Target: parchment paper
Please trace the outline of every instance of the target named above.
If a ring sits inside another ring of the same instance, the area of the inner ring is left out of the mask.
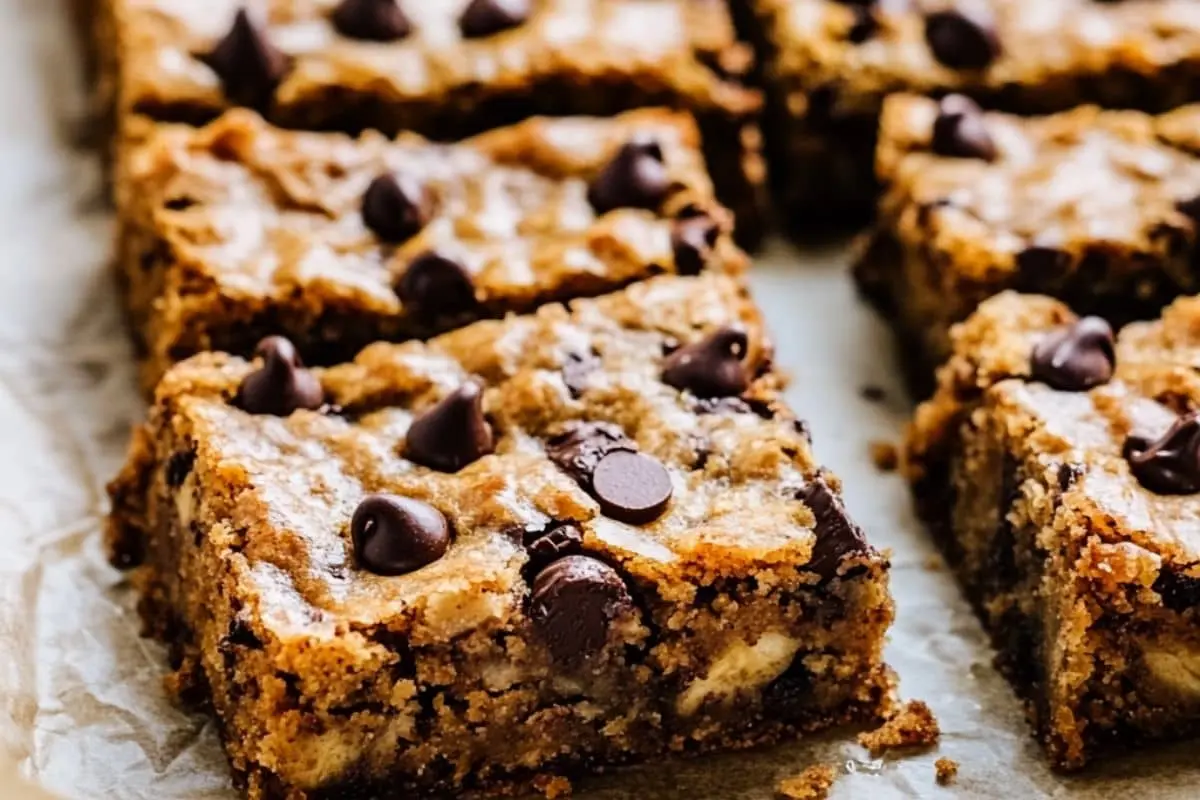
[[[98,540],[106,502],[103,485],[120,464],[129,427],[143,413],[107,263],[111,222],[94,153],[76,143],[86,104],[66,0],[0,0],[0,406],[0,744],[25,778],[64,797],[127,800],[232,800],[225,763],[211,723],[171,708],[160,689],[165,655],[157,645],[139,639],[132,594],[103,558]],[[821,761],[841,766],[834,798],[967,797],[971,798],[1102,797],[1200,797],[1196,743],[1143,752],[1069,779],[1050,773],[1028,733],[1019,703],[993,669],[986,641],[947,573],[928,568],[933,551],[915,523],[900,479],[875,471],[867,455],[870,441],[897,440],[907,412],[883,326],[856,300],[845,272],[844,248],[800,253],[778,243],[759,260],[753,284],[773,326],[781,363],[795,378],[789,399],[812,424],[819,455],[845,478],[849,506],[877,545],[894,549],[893,589],[900,612],[888,656],[902,677],[902,695],[928,700],[941,721],[944,740],[936,751],[872,762],[847,730],[769,750],[653,765],[583,782],[576,796],[588,800],[767,800],[778,780]],[[952,789],[935,786],[933,761],[941,754],[961,762],[960,780]],[[0,798],[24,797],[6,766],[0,764]],[[874,404],[859,396],[864,385],[884,387],[888,400]]]

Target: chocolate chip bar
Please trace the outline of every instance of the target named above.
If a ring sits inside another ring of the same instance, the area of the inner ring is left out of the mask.
[[[1197,221],[1200,211],[1200,106],[1190,106],[1159,116],[1084,107],[1058,115],[1031,119],[984,112],[964,95],[950,95],[939,101],[910,96],[893,97],[884,107],[877,169],[886,186],[876,225],[864,242],[855,270],[861,289],[881,306],[897,329],[915,386],[928,387],[933,370],[949,354],[950,326],[966,317],[987,297],[1008,289],[1047,294],[1065,301],[1079,313],[1101,315],[1114,324],[1155,316],[1175,296],[1198,291]]]
[[[937,394],[919,408],[907,442],[906,467],[922,514],[939,539],[1000,652],[999,663],[1027,703],[1052,763],[1067,770],[1142,741],[1180,737],[1200,731],[1200,573],[1195,521],[1200,515],[1200,388],[1195,367],[1200,349],[1200,298],[1179,299],[1156,321],[1130,324],[1116,337],[1106,320],[1079,316],[1052,297],[1004,293],[987,301],[953,333],[953,356],[940,372]]]
[[[1200,98],[1200,15],[1193,0],[923,0],[733,0],[741,25],[757,43],[768,85],[768,150],[773,178],[788,227],[812,226],[815,222],[866,218],[872,212],[876,191],[871,159],[884,98],[899,91],[934,97],[960,92],[988,108],[1022,114],[1058,112],[1086,103],[1159,112]]]
[[[183,696],[212,704],[239,785],[250,798],[396,797],[563,784],[565,777],[651,756],[749,746],[878,714],[890,695],[891,677],[880,656],[891,614],[887,563],[845,512],[837,478],[814,462],[805,426],[783,406],[759,316],[736,280],[711,272],[699,277],[661,276],[610,295],[466,327],[423,343],[374,344],[347,365],[307,370],[286,339],[267,339],[253,362],[223,354],[203,354],[174,367],[159,386],[148,422],[134,435],[128,464],[112,485],[110,544],[115,564],[136,569],[145,623],[171,647],[172,687]]]
[[[542,303],[607,292],[663,272],[695,273],[707,266],[734,274],[745,268],[746,256],[731,242],[731,215],[714,201],[693,121],[682,113],[642,109],[612,119],[536,118],[456,144],[433,144],[411,133],[392,140],[370,132],[359,137],[281,130],[247,110],[235,110],[203,128],[155,126],[123,158],[117,182],[119,272],[148,391],[172,362],[209,349],[249,356],[260,339],[273,334],[288,336],[310,365],[345,361],[370,342],[430,335],[478,319],[529,310]]]
[[[410,130],[438,140],[455,140],[541,114],[607,116],[641,107],[665,106],[693,112],[703,130],[705,150],[722,199],[738,213],[740,235],[753,242],[761,227],[763,169],[757,121],[761,101],[758,92],[741,84],[753,61],[749,48],[736,40],[724,0],[471,0],[341,0],[178,3],[164,0],[103,0],[97,35],[103,56],[103,90],[121,128],[140,115],[201,125],[233,107],[251,107],[282,127],[355,133],[372,127],[388,135]]]

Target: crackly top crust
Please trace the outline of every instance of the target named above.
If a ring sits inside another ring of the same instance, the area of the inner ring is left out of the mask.
[[[534,315],[482,322],[423,343],[374,344],[348,364],[317,371],[334,412],[299,411],[286,418],[245,413],[230,402],[254,364],[225,355],[205,354],[176,365],[159,385],[145,436],[161,443],[166,425],[196,448],[191,484],[203,488],[201,515],[229,544],[229,559],[245,599],[280,637],[379,624],[421,641],[444,640],[480,624],[521,614],[522,531],[543,529],[553,520],[576,520],[585,533],[585,549],[616,564],[670,602],[688,602],[700,582],[751,577],[801,584],[818,580],[802,568],[813,557],[815,513],[795,495],[819,473],[803,429],[781,404],[759,316],[737,281],[713,274],[695,278],[660,277],[596,300],[544,307]],[[632,526],[601,516],[595,500],[545,456],[545,440],[575,420],[611,422],[668,469],[675,491],[665,514],[647,525]],[[425,500],[447,515],[457,536],[445,556],[415,573],[383,578],[355,566],[348,530],[351,515],[365,492],[390,491]],[[414,411],[424,410],[474,374],[485,383],[484,409],[497,437],[495,451],[453,474],[431,471],[397,455]],[[664,347],[693,341],[724,324],[742,324],[750,334],[745,366],[755,378],[742,403],[703,403],[661,381]],[[159,452],[155,463],[130,464],[115,486],[117,508],[170,456]],[[574,394],[564,381],[563,368],[578,357],[596,359],[583,390]]]
[[[1114,380],[1086,392],[1057,391],[1030,378],[1033,345],[1047,332],[1078,319],[1067,306],[1048,297],[1006,292],[984,302],[975,314],[953,330],[954,354],[938,373],[938,392],[919,407],[909,431],[905,467],[910,478],[919,481],[950,457],[959,428],[971,413],[983,406],[989,415],[1007,417],[1025,453],[1051,470],[1069,464],[1078,476],[1068,488],[1072,503],[1094,520],[1103,521],[1100,532],[1119,541],[1131,541],[1172,563],[1190,565],[1200,561],[1200,495],[1162,495],[1146,489],[1132,473],[1122,450],[1130,433],[1157,439],[1182,412],[1200,409],[1200,297],[1182,298],[1167,308],[1159,321],[1129,324],[1118,334]]]
[[[422,128],[421,117],[435,107],[476,103],[481,97],[527,90],[542,81],[557,81],[588,93],[617,83],[697,109],[749,113],[759,106],[758,94],[722,77],[721,72],[740,74],[749,66],[748,50],[736,41],[728,13],[722,0],[536,0],[531,18],[515,28],[481,39],[463,39],[456,22],[467,0],[406,0],[403,7],[414,31],[401,41],[380,43],[351,39],[339,33],[329,19],[339,0],[258,0],[247,5],[267,15],[270,40],[292,59],[292,68],[274,93],[273,116],[315,127],[343,121],[336,116],[365,97],[382,106],[412,109],[398,117],[395,129]],[[201,59],[227,31],[241,0],[187,3],[164,0],[110,0],[121,64],[120,109],[174,119],[213,116],[229,106],[217,77]]]
[[[1053,285],[1052,275],[1022,276],[1019,256],[1030,247],[1047,247],[1060,253],[1054,266],[1064,277],[1086,266],[1089,254],[1103,254],[1105,270],[1161,271],[1187,267],[1184,256],[1196,223],[1177,206],[1200,195],[1200,106],[1189,106],[1161,116],[1084,107],[1049,117],[1030,119],[995,113],[985,114],[986,127],[998,152],[994,161],[943,156],[931,152],[931,134],[938,107],[936,101],[912,96],[896,96],[884,104],[876,172],[887,187],[881,203],[882,224],[903,243],[946,261],[949,281],[1012,285],[1017,278],[1043,286]],[[1181,273],[1173,277],[1186,286],[1190,279]]]
[[[953,90],[994,98],[1003,106],[1021,105],[1025,111],[1054,111],[1079,103],[1080,93],[1099,103],[1105,95],[1139,85],[1133,81],[1159,79],[1165,70],[1200,67],[1200,8],[1190,0],[1125,0],[1119,3],[1090,0],[973,0],[965,5],[991,10],[1002,52],[990,66],[981,70],[955,70],[936,61],[924,36],[924,12],[954,7],[951,2],[915,3],[904,0],[880,0],[874,13],[879,28],[859,44],[849,39],[858,18],[854,4],[830,0],[750,0],[765,21],[774,48],[778,51],[772,68],[799,94],[823,87],[836,87],[832,111],[839,114],[874,112],[886,95],[900,90],[929,95]],[[1190,99],[1181,80],[1173,106]],[[793,97],[793,112],[806,113],[804,97]]]

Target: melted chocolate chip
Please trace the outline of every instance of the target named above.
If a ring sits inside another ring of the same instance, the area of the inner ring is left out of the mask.
[[[265,109],[270,103],[276,88],[289,69],[288,58],[271,43],[265,30],[244,7],[237,11],[231,28],[214,49],[202,58],[220,78],[226,95],[233,103],[257,109]]]
[[[836,574],[841,561],[847,555],[868,551],[867,540],[862,530],[850,520],[841,501],[834,493],[822,477],[817,477],[798,492],[797,497],[812,509],[816,522],[816,540],[807,568],[824,578],[831,578]]]
[[[676,269],[677,273],[683,275],[695,275],[700,273],[712,256],[720,234],[720,224],[708,214],[698,214],[677,221],[674,225],[671,239]]]
[[[1168,566],[1163,567],[1153,585],[1154,591],[1161,594],[1163,605],[1176,612],[1181,612],[1200,605],[1200,579],[1186,575]]]
[[[880,26],[874,10],[868,6],[872,4],[850,4],[853,6],[854,20],[847,33],[847,38],[851,43],[860,44],[871,38],[876,32]]]
[[[262,340],[257,346],[256,355],[264,361],[259,369],[247,375],[240,385],[235,402],[237,406],[250,413],[286,416],[299,409],[315,410],[323,405],[324,394],[320,382],[313,373],[307,370],[291,342],[286,338],[275,336]]]
[[[699,397],[721,397],[738,395],[745,391],[749,384],[749,379],[742,362],[747,353],[748,339],[746,332],[740,328],[727,326],[719,329],[699,341],[680,348],[667,357],[662,374],[663,382],[680,390],[687,390]]]
[[[555,525],[544,531],[539,531],[525,537],[525,546],[531,560],[539,567],[565,556],[580,552],[583,542],[583,534],[579,527],[572,523],[563,523]]]
[[[945,66],[957,70],[973,70],[986,68],[1001,55],[1002,48],[991,13],[980,7],[963,7],[932,12],[925,17],[925,38],[934,57]]]
[[[610,625],[618,617],[632,610],[633,603],[625,583],[617,572],[605,563],[586,555],[569,555],[552,563],[539,572],[532,586],[530,614],[555,659],[568,663],[577,662],[600,651],[607,641]]]
[[[673,492],[670,475],[662,464],[645,454],[619,450],[610,453],[600,460],[592,475],[592,494],[600,504],[602,513],[606,516],[633,525],[647,524],[660,517],[667,508]]]
[[[492,430],[483,413],[483,387],[474,380],[466,382],[412,422],[406,436],[404,456],[414,462],[444,472],[453,473],[495,450]]]
[[[1031,372],[1033,378],[1061,391],[1084,391],[1108,382],[1112,377],[1115,361],[1115,347],[1113,331],[1107,322],[1097,317],[1083,317],[1073,324],[1061,327],[1046,334],[1034,345],[1031,361]]]
[[[1061,491],[1066,491],[1078,481],[1085,473],[1085,469],[1084,465],[1073,462],[1070,462],[1059,465],[1057,474],[1058,484]]]
[[[363,196],[362,215],[364,225],[381,239],[389,242],[398,243],[405,241],[420,231],[427,223],[429,218],[428,201],[423,186],[410,177],[403,174],[384,173],[373,179]]]
[[[471,0],[459,18],[459,28],[464,38],[477,38],[486,37],[523,24],[531,14],[531,0]]]
[[[397,0],[343,0],[333,13],[332,20],[336,29],[346,37],[367,41],[388,42],[396,41],[404,38],[412,32],[412,24],[401,8]]]
[[[1134,475],[1146,488],[1158,494],[1171,495],[1195,494],[1200,491],[1200,412],[1192,412],[1176,420],[1159,439],[1152,441],[1144,437],[1131,435],[1125,441],[1124,454]]]
[[[173,453],[167,462],[164,472],[167,485],[172,488],[177,488],[182,485],[192,470],[196,457],[196,450],[191,449]]]
[[[598,463],[606,456],[615,451],[635,451],[635,446],[617,426],[608,423],[582,422],[570,426],[565,432],[550,439],[546,444],[546,454],[556,465],[582,486],[590,489],[593,473]]]
[[[670,184],[661,146],[655,140],[645,137],[637,137],[624,145],[598,175],[589,188],[588,199],[596,212],[602,214],[621,207],[643,208],[653,210],[658,208],[669,191]]]
[[[996,159],[996,147],[988,130],[983,112],[973,100],[961,94],[951,94],[942,99],[939,103],[937,116],[933,124],[931,145],[934,153],[947,157],[979,159],[990,162]]]
[[[413,305],[422,316],[430,317],[449,316],[464,313],[477,307],[473,281],[465,266],[453,258],[435,251],[426,251],[413,259],[399,281],[396,291],[403,302]]]
[[[420,500],[389,494],[374,494],[364,498],[355,511],[351,523],[351,533],[356,559],[361,567],[380,575],[398,575],[412,572],[437,560],[446,552],[450,541],[450,529],[448,521],[438,510]]]
[[[1066,273],[1070,265],[1070,254],[1056,246],[1049,244],[1032,243],[1014,256],[1021,287],[1032,290],[1039,285],[1044,285],[1055,277]]]

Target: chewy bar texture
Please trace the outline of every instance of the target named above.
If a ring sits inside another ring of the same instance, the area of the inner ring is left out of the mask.
[[[713,274],[693,278],[662,276],[611,295],[463,328],[423,343],[375,344],[349,364],[309,371],[295,365],[285,341],[271,340],[255,363],[222,354],[204,354],[174,367],[159,387],[148,423],[135,434],[129,463],[115,483],[111,541],[116,564],[135,565],[148,628],[171,645],[177,691],[212,703],[238,781],[250,798],[356,798],[511,788],[663,754],[755,745],[848,720],[874,718],[890,696],[891,679],[880,652],[892,611],[886,563],[845,515],[836,479],[814,463],[805,427],[782,405],[759,317],[735,279]]]
[[[175,0],[102,0],[97,36],[104,59],[102,89],[120,130],[138,116],[200,124],[235,106],[251,106],[282,127],[350,132],[377,129],[388,135],[410,130],[437,140],[455,140],[537,115],[611,115],[638,107],[666,106],[694,113],[703,132],[710,168],[723,201],[739,214],[739,235],[752,242],[760,233],[764,175],[757,122],[761,101],[758,93],[740,82],[753,63],[749,47],[737,41],[723,0],[303,0],[179,2]]]
[[[884,107],[877,167],[886,186],[875,227],[865,240],[854,271],[865,294],[877,301],[899,332],[914,385],[928,387],[933,370],[950,354],[950,326],[968,316],[985,298],[1008,289],[1046,294],[1062,299],[1079,313],[1101,315],[1115,324],[1153,316],[1175,296],[1198,291],[1197,220],[1200,210],[1200,106],[1189,106],[1160,116],[1088,107],[1035,119],[981,112],[969,99],[952,95],[938,102],[914,96],[893,97]]]
[[[768,90],[768,151],[785,221],[792,228],[824,219],[863,219],[871,213],[877,191],[871,163],[880,110],[887,95],[903,92],[939,97],[948,93],[966,93],[986,107],[1021,114],[1059,112],[1085,103],[1158,112],[1200,98],[1200,4],[1187,0],[819,0],[731,0],[760,48]]]
[[[1200,550],[1196,524],[1200,510],[1200,298],[1180,299],[1166,309],[1160,321],[1132,323],[1114,340],[1111,328],[1098,317],[1079,318],[1063,304],[1049,297],[1008,292],[991,299],[955,330],[953,355],[940,372],[937,395],[920,407],[908,439],[905,468],[914,485],[919,510],[935,531],[996,643],[1001,666],[1027,700],[1050,758],[1061,768],[1078,768],[1088,760],[1148,740],[1179,737],[1200,731]]]
[[[249,110],[233,110],[204,128],[162,124],[124,158],[117,183],[119,272],[142,362],[143,385],[149,390],[172,362],[210,349],[248,356],[264,335],[286,334],[309,364],[342,362],[373,341],[422,337],[484,317],[527,310],[548,301],[600,294],[662,272],[698,273],[705,265],[734,274],[744,269],[746,257],[730,239],[731,215],[713,199],[692,119],[677,111],[639,110],[611,119],[536,118],[456,144],[433,144],[411,133],[392,141],[369,131],[356,140],[341,134],[305,133],[273,128]]]

